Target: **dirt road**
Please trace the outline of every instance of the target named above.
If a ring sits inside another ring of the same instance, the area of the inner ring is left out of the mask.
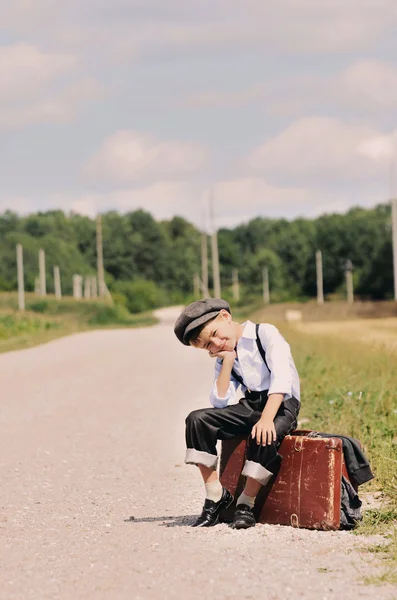
[[[393,598],[393,588],[365,586],[359,581],[373,569],[372,555],[359,551],[371,542],[345,532],[315,532],[263,525],[248,531],[232,531],[226,524],[199,531],[188,526],[201,509],[204,495],[196,468],[184,465],[184,418],[191,409],[207,405],[207,395],[212,376],[212,362],[205,353],[182,347],[173,336],[170,315],[167,322],[150,329],[103,331],[74,335],[43,346],[0,356],[1,397],[0,430],[1,505],[0,510],[0,600],[108,600],[234,598],[275,599],[289,597],[309,599]]]

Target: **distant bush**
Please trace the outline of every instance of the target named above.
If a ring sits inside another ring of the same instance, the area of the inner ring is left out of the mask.
[[[44,313],[48,312],[49,307],[49,303],[45,299],[40,301],[28,303],[28,309],[34,312],[40,313]]]
[[[98,305],[95,311],[92,315],[88,321],[88,325],[96,325],[119,324],[129,324],[129,320],[130,316],[127,309],[119,305],[115,304],[116,305]]]
[[[127,308],[128,300],[125,294],[124,294],[120,292],[112,292],[111,295],[114,303],[125,308]]]
[[[132,313],[138,313],[150,310],[166,304],[166,298],[165,293],[155,282],[148,280],[137,280],[129,282],[118,282],[115,286],[115,290],[116,294],[122,294],[126,299],[126,308]]]

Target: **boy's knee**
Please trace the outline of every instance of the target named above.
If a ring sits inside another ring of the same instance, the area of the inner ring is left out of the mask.
[[[185,422],[187,427],[198,427],[196,426],[204,421],[204,419],[206,411],[205,409],[199,409],[192,411],[186,418]]]

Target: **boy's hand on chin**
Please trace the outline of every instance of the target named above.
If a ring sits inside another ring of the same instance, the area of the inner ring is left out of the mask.
[[[224,350],[216,353],[211,353],[213,352],[209,351],[209,356],[213,358],[219,358],[223,360],[228,360],[233,363],[237,356],[235,350],[229,351]]]

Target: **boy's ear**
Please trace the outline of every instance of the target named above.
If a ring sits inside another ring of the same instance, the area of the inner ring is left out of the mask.
[[[225,309],[221,309],[220,313],[219,314],[220,317],[227,321],[230,321],[231,319],[231,314],[227,311]]]

